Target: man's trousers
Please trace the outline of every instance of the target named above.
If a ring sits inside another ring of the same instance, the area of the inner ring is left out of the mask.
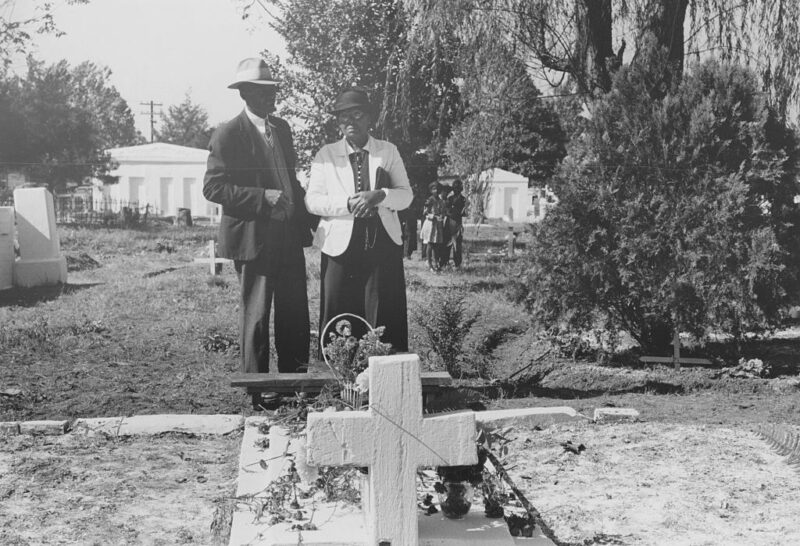
[[[307,364],[309,355],[310,327],[306,281],[305,261],[302,247],[284,249],[280,252],[263,252],[256,260],[243,262],[238,260],[235,265],[240,281],[241,292],[239,330],[242,371],[246,373],[269,372],[270,346],[270,313],[273,302],[275,310],[274,322],[275,344],[278,360],[277,370],[283,373],[299,371],[298,366]]]

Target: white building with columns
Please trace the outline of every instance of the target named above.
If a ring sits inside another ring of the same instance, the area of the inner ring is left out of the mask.
[[[208,217],[213,220],[217,219],[221,212],[219,206],[206,200],[202,193],[203,182],[208,155],[207,150],[165,143],[151,143],[140,145],[106,150],[118,166],[108,174],[119,179],[116,183],[103,184],[103,197],[120,206],[136,206],[144,213],[147,205],[152,215],[175,216],[179,208],[190,209],[193,217]]]

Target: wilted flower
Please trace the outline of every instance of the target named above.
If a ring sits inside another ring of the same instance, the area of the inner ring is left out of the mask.
[[[385,328],[381,327],[375,329],[369,328],[367,332],[360,340],[352,335],[352,323],[344,318],[335,323],[335,332],[329,333],[330,342],[322,349],[326,362],[338,378],[344,383],[353,383],[359,374],[367,369],[369,357],[389,354],[392,345],[379,341]],[[366,378],[364,384],[366,388]]]
[[[355,383],[355,387],[359,392],[364,393],[369,392],[369,378],[368,371],[364,369],[356,378]]]
[[[346,337],[350,336],[352,333],[352,328],[351,323],[347,320],[342,320],[338,321],[335,327],[335,331],[341,336]]]

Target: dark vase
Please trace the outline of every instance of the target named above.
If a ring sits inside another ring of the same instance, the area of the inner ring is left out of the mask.
[[[459,519],[464,517],[469,511],[471,507],[474,492],[473,487],[468,481],[457,481],[449,482],[445,481],[443,484],[444,492],[437,493],[439,494],[440,507],[444,516],[453,519]]]

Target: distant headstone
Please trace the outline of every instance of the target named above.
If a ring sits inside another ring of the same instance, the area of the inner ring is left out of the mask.
[[[59,284],[67,282],[67,269],[66,258],[60,254],[60,245],[55,218],[53,195],[46,188],[19,188],[14,190],[14,199],[17,223],[17,235],[20,251],[20,259],[14,263],[14,285],[22,287],[30,287]]]
[[[177,213],[175,219],[175,225],[190,227],[192,227],[193,223],[191,214],[191,210],[187,208],[178,208]]]
[[[517,233],[513,232],[513,228],[509,228],[509,233],[505,236],[506,246],[506,252],[508,257],[514,257],[515,251],[515,246],[517,238]]]
[[[14,244],[14,207],[0,207],[0,290],[8,289],[13,287],[13,272],[15,259]]]

